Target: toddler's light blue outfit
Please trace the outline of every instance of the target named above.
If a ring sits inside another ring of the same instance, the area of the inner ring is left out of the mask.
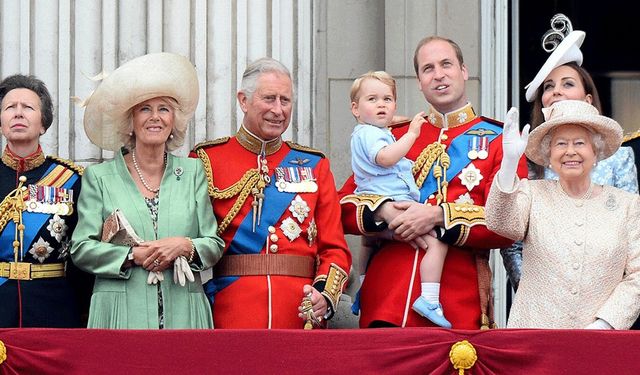
[[[377,165],[375,161],[377,153],[384,147],[394,143],[396,139],[388,128],[381,128],[368,124],[356,124],[351,139],[352,165],[356,186],[355,194],[376,194],[391,197],[397,201],[419,201],[420,194],[411,171],[413,162],[404,157],[397,163],[390,167],[384,167]]]

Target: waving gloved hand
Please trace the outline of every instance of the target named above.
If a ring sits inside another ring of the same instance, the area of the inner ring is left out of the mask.
[[[195,279],[193,273],[188,263],[188,262],[184,256],[178,256],[174,261],[174,275],[173,279],[175,284],[180,284],[181,286],[185,286],[187,280],[194,283]]]
[[[530,124],[525,125],[521,134],[519,131],[519,112],[517,108],[512,107],[507,114],[504,124],[502,137],[503,151],[503,157],[498,175],[498,182],[502,190],[507,191],[513,190],[519,160],[523,155],[527,145],[530,127]]]

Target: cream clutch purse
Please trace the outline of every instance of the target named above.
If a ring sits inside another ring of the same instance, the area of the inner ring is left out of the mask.
[[[107,217],[103,223],[101,241],[103,242],[107,242],[119,245],[124,245],[132,247],[141,244],[143,241],[135,232],[120,209],[117,209]]]

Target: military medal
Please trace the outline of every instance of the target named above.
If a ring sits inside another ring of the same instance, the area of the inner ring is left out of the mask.
[[[36,259],[41,263],[43,263],[45,259],[49,257],[49,256],[54,250],[47,241],[40,237],[37,242],[34,243],[32,247],[29,251],[33,256]]]
[[[478,158],[478,137],[472,136],[469,140],[469,150],[467,155],[470,160],[474,160]]]
[[[59,242],[61,242],[62,238],[66,236],[66,234],[68,227],[65,222],[65,220],[61,218],[58,214],[55,214],[52,219],[49,220],[49,224],[46,228],[52,236]]]
[[[488,150],[489,146],[488,139],[486,136],[482,136],[484,137],[480,138],[480,143],[479,150],[477,154],[478,158],[483,160],[487,158],[488,156]]]
[[[297,195],[293,201],[292,199],[289,209],[293,216],[297,219],[301,224],[308,215],[310,211],[308,204],[304,201],[300,195]]]
[[[28,199],[26,202],[25,207],[28,212],[52,214],[66,216],[73,213],[73,190],[71,189],[59,188],[51,186],[44,186],[31,184],[28,188]]]
[[[295,193],[308,192],[312,193],[317,192],[317,184],[311,167],[297,166],[299,167],[276,167],[275,171],[276,181],[276,186],[280,192],[290,192]]]
[[[483,177],[480,172],[481,171],[472,164],[474,163],[470,163],[467,167],[463,168],[461,172],[458,176],[465,187],[470,191],[476,186],[478,186]]]
[[[284,234],[290,241],[294,241],[295,239],[299,237],[302,231],[300,227],[296,222],[296,221],[289,217],[282,221],[280,228]]]
[[[317,236],[317,226],[315,222],[315,219],[312,219],[309,224],[308,228],[307,229],[307,237],[309,245],[310,248],[314,243]]]

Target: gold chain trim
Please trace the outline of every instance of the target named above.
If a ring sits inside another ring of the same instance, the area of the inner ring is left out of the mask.
[[[421,153],[416,160],[412,169],[412,173],[415,175],[416,173],[420,172],[416,181],[417,186],[421,188],[434,163],[443,150],[439,142],[434,142],[425,148]]]
[[[232,207],[218,226],[217,234],[222,235],[239,212],[241,208],[244,204],[248,196],[261,180],[259,170],[254,168],[247,171],[240,180],[227,188],[222,190],[215,187],[213,179],[213,173],[210,160],[208,155],[203,148],[198,148],[196,152],[203,164],[208,183],[208,195],[214,199],[229,199],[239,195]]]
[[[203,164],[206,176],[208,183],[208,192],[209,196],[213,196],[214,192],[213,178],[213,174],[210,160],[207,153],[203,149],[199,148],[196,152],[198,157],[200,158]]]
[[[446,201],[448,185],[446,172],[450,165],[450,158],[445,149],[446,146],[438,141],[436,141],[425,148],[418,157],[412,169],[414,175],[419,172],[416,182],[418,189],[422,187],[427,176],[433,167],[433,174],[437,181],[438,188],[436,198],[436,205]]]
[[[215,199],[228,199],[238,195],[238,197],[230,210],[220,224],[219,224],[217,233],[220,235],[225,231],[231,222],[237,215],[240,209],[244,204],[248,196],[257,185],[260,180],[260,172],[256,169],[249,169],[240,180],[224,190],[220,190],[211,184],[209,186],[211,191],[210,195]]]

